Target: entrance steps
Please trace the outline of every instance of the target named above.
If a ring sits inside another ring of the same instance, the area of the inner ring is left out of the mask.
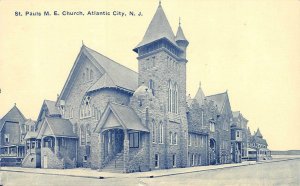
[[[123,152],[119,152],[121,153],[117,153],[113,159],[109,162],[108,163],[102,170],[104,172],[115,172],[122,173],[124,169],[124,159]]]

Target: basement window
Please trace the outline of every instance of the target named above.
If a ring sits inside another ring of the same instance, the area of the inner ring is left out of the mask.
[[[84,155],[83,158],[83,162],[87,162],[87,155]]]

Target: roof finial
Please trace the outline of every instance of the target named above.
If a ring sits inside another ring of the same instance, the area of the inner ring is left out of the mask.
[[[16,103],[14,103],[14,106],[16,106]]]
[[[199,83],[199,87],[201,87],[201,80]]]
[[[181,26],[181,17],[179,17],[179,26]]]
[[[159,6],[161,6],[161,0],[159,0]]]
[[[82,46],[84,46],[84,41],[82,39]]]

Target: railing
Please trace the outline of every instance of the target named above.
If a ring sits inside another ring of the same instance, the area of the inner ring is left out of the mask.
[[[17,153],[12,153],[10,154],[0,154],[0,157],[17,157]]]

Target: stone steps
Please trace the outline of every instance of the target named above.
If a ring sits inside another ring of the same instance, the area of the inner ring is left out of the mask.
[[[115,156],[115,158],[110,161],[102,170],[104,172],[123,172],[124,166],[124,161],[123,152],[119,153]]]

